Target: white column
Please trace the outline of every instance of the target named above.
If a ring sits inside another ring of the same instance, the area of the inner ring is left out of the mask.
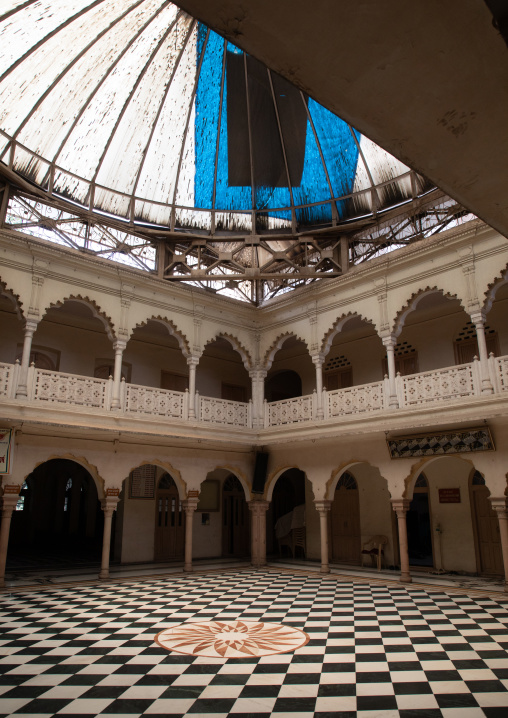
[[[99,577],[101,579],[109,579],[110,548],[111,544],[112,519],[114,511],[116,510],[119,499],[119,489],[108,489],[105,497],[101,502],[101,507],[104,513],[104,519],[103,540],[101,566]]]
[[[6,485],[4,488],[1,513],[2,519],[0,530],[0,588],[5,586],[5,571],[8,547],[11,521],[13,511],[15,508],[19,497],[20,485]]]
[[[16,398],[27,397],[27,379],[29,364],[33,335],[37,328],[38,321],[33,319],[27,319],[25,326],[22,357],[19,374],[18,385],[16,393]]]
[[[119,409],[121,405],[120,395],[122,367],[123,353],[126,347],[126,340],[116,340],[113,345],[115,353],[112,396],[111,409]]]
[[[396,337],[390,335],[382,338],[383,345],[385,346],[387,352],[388,370],[389,385],[390,389],[389,394],[389,408],[398,408],[399,406],[396,390],[396,385],[395,381],[396,377],[395,364],[395,355]]]
[[[323,396],[323,368],[324,358],[323,354],[319,353],[312,356],[312,360],[315,366],[316,374],[316,390],[317,410],[316,415],[317,419],[324,419]]]
[[[187,363],[189,367],[189,406],[188,415],[189,419],[196,419],[195,407],[196,387],[196,369],[199,362],[199,357],[192,356],[187,359]]]
[[[505,497],[489,497],[491,505],[497,516],[499,523],[500,537],[503,561],[505,581],[504,588],[505,592],[508,592],[508,515]]]
[[[193,516],[198,504],[199,491],[189,491],[187,500],[183,500],[182,504],[185,511],[185,539],[184,562],[184,571],[189,572],[193,571],[192,561],[193,527]]]
[[[252,517],[251,528],[251,561],[252,565],[258,568],[266,565],[266,515],[269,505],[269,501],[255,499],[248,502]]]
[[[329,562],[329,545],[328,522],[328,517],[332,502],[329,500],[317,500],[314,503],[319,514],[320,520],[321,561],[321,573],[330,573]]]
[[[407,535],[406,514],[409,508],[410,503],[408,499],[394,499],[391,501],[394,512],[396,512],[398,524],[399,542],[399,546],[401,569],[400,582],[412,582],[409,567],[408,542]]]
[[[486,342],[484,324],[485,326],[485,316],[483,312],[475,312],[470,315],[476,329],[479,353],[481,380],[481,390],[482,394],[489,394],[493,393],[493,387],[490,378],[489,372],[488,355]]]
[[[253,428],[264,426],[264,412],[263,408],[264,402],[264,382],[267,372],[259,369],[254,369],[249,372],[252,385],[252,397],[253,419]]]

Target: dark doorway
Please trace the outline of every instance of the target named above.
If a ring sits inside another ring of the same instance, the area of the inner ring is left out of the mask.
[[[265,397],[268,402],[279,401],[301,396],[302,394],[302,382],[300,376],[294,371],[289,370],[279,372],[269,377],[266,382],[265,391]]]
[[[222,539],[222,555],[225,557],[243,557],[249,555],[249,513],[243,488],[238,478],[231,474],[225,481],[223,487],[223,509],[222,518],[223,522]]]
[[[301,470],[294,468],[286,471],[280,476],[275,485],[267,518],[267,553],[277,553],[282,556],[294,556],[296,552],[300,555],[305,553],[305,547],[302,543],[302,533],[301,529],[305,527],[305,474]],[[294,544],[298,541],[297,552]]]
[[[417,566],[433,566],[432,535],[431,529],[430,512],[427,480],[423,474],[418,477],[415,487],[410,507],[406,515],[408,542],[408,549],[410,565]]]
[[[21,570],[53,568],[63,568],[73,565],[96,563],[100,561],[102,547],[103,515],[94,479],[79,463],[65,459],[53,459],[37,467],[27,478],[22,488],[16,509],[12,517],[7,564],[8,570]]]

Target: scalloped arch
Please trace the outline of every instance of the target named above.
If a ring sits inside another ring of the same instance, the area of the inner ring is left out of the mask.
[[[417,306],[423,298],[432,294],[441,294],[444,298],[452,300],[458,300],[462,308],[467,311],[462,300],[457,294],[451,293],[435,285],[433,286],[428,286],[413,293],[407,302],[403,306],[396,315],[393,325],[393,333],[397,338],[403,329],[405,320],[410,313],[417,308]]]
[[[268,477],[265,483],[264,493],[263,498],[270,502],[273,496],[273,492],[276,484],[281,475],[287,471],[292,469],[296,469],[300,471],[308,478],[307,473],[299,466],[292,464],[287,464],[272,471]]]
[[[421,473],[425,473],[425,469],[431,464],[437,461],[447,461],[451,459],[456,459],[470,466],[472,473],[476,470],[473,460],[468,457],[457,454],[453,454],[449,455],[438,455],[423,458],[413,464],[409,473],[404,480],[404,489],[403,498],[412,499],[416,481]],[[469,483],[471,474],[468,478],[468,485]]]
[[[336,487],[342,476],[347,472],[354,474],[354,466],[367,465],[378,469],[378,467],[366,460],[352,459],[351,460],[341,465],[332,471],[329,479],[326,484],[325,498],[332,501],[334,500],[335,492]],[[382,474],[380,473],[381,478],[386,481]]]
[[[23,304],[20,299],[20,296],[8,287],[7,283],[0,279],[0,294],[9,297],[13,302],[15,306],[16,312],[20,321],[24,317],[22,308]]]
[[[352,319],[357,318],[366,323],[372,325],[376,331],[376,325],[374,320],[368,318],[357,312],[350,311],[344,314],[343,314],[335,321],[330,329],[324,336],[321,345],[321,352],[326,356],[330,350],[334,337],[343,330],[344,326]]]
[[[174,322],[166,317],[159,315],[154,315],[136,324],[134,328],[140,328],[146,325],[151,321],[163,324],[168,330],[169,334],[176,339],[182,352],[186,359],[190,357],[191,354],[189,342],[186,336],[174,323]]]
[[[309,352],[308,344],[305,339],[293,332],[290,331],[279,334],[265,354],[263,361],[263,365],[266,371],[269,371],[273,363],[275,355],[279,350],[288,338],[293,337],[304,344]]]
[[[181,500],[187,499],[187,483],[182,479],[180,471],[167,462],[165,462],[158,460],[144,460],[129,468],[127,476],[123,481],[128,481],[130,474],[136,469],[148,465],[152,465],[162,469],[168,473],[173,479],[178,489],[179,496]]]
[[[489,312],[496,297],[497,292],[500,288],[508,283],[508,265],[493,281],[493,282],[489,284],[487,289],[484,294],[486,298],[483,307],[485,312]]]
[[[225,339],[232,347],[235,350],[240,354],[244,365],[247,371],[252,370],[252,359],[250,353],[240,341],[233,335],[228,333],[220,332],[210,339],[205,344],[205,348],[219,338]]]
[[[101,308],[96,301],[87,296],[83,296],[80,294],[71,294],[60,300],[53,302],[51,302],[49,306],[45,307],[41,315],[41,321],[47,313],[49,309],[63,307],[66,302],[73,301],[83,304],[89,307],[92,311],[93,316],[99,320],[103,325],[109,339],[113,342],[115,338],[115,328],[112,320]]]
[[[226,464],[219,464],[213,468],[215,469],[208,471],[203,482],[208,477],[210,473],[219,469],[227,471],[234,475],[239,481],[244,491],[246,501],[252,500],[251,487],[250,483],[246,477],[245,473],[237,467]]]
[[[81,466],[88,472],[94,481],[97,489],[99,499],[104,498],[104,493],[105,481],[99,473],[97,467],[97,466],[90,464],[84,457],[76,456],[74,454],[65,453],[61,454],[53,454],[42,460],[36,462],[30,472],[25,475],[24,482],[34,470],[51,460],[60,459],[69,460]]]

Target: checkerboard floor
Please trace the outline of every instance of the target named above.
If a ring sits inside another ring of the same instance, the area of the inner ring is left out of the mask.
[[[118,716],[225,717],[274,716],[278,718],[378,717],[427,718],[508,718],[508,599],[420,587],[351,581],[338,577],[273,570],[247,570],[162,577],[154,579],[13,592],[0,597],[0,716]],[[189,620],[237,619],[290,624],[308,632],[311,641],[293,653],[258,658],[214,659],[169,653],[154,643],[154,636],[164,628]]]

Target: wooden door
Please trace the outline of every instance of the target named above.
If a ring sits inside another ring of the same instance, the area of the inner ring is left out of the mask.
[[[360,526],[359,495],[357,484],[352,474],[344,474],[337,485],[331,511],[332,555],[333,560],[337,561],[357,564],[360,560],[361,543]]]
[[[249,554],[249,513],[243,488],[238,479],[232,475],[225,482],[223,488],[222,523],[223,523],[222,536],[222,555],[226,557],[235,556],[235,557],[246,556]]]
[[[503,563],[499,529],[499,522],[496,514],[492,508],[489,499],[490,492],[486,486],[477,485],[472,487],[473,506],[478,544],[478,549],[480,561],[480,573],[490,575],[504,575]]]
[[[155,533],[155,539],[154,560],[159,561],[184,558],[184,533],[185,515],[175,482],[168,474],[164,474],[159,481],[156,496]]]

